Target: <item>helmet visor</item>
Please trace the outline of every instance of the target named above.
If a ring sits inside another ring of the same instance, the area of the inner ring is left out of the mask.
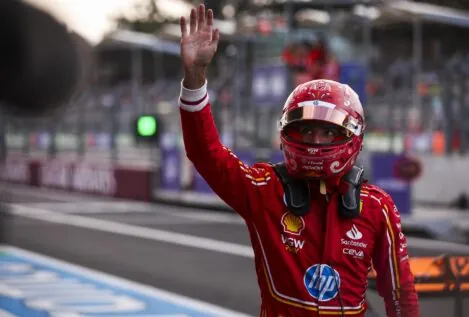
[[[314,145],[330,145],[339,144],[347,140],[352,136],[351,132],[340,126],[323,121],[313,120],[304,120],[300,121],[297,121],[287,125],[283,130],[282,133],[292,141],[303,144]]]
[[[362,123],[345,112],[339,109],[333,104],[319,100],[312,101],[308,101],[299,103],[299,107],[288,112],[283,115],[280,122],[280,128],[282,129],[287,125],[291,123],[306,120],[318,120],[337,125],[344,128],[353,134],[359,136],[363,133],[364,127]]]

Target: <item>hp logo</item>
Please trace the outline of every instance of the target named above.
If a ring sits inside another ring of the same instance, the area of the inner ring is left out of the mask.
[[[328,301],[336,297],[338,293],[340,286],[340,276],[338,272],[331,267],[327,265],[323,264],[317,264],[308,268],[305,273],[304,278],[304,284],[310,295],[314,298],[320,301]]]

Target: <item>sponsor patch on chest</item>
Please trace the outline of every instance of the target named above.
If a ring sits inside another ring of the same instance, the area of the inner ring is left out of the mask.
[[[363,259],[365,255],[364,250],[368,247],[368,243],[363,242],[364,234],[360,230],[356,224],[352,224],[352,226],[346,231],[344,235],[345,237],[341,239],[342,250],[342,254],[358,259]]]
[[[297,216],[290,212],[285,212],[281,218],[281,223],[283,231],[281,234],[281,240],[286,250],[293,253],[297,253],[303,249],[305,242],[304,237],[303,239],[302,234],[306,226],[303,217]]]

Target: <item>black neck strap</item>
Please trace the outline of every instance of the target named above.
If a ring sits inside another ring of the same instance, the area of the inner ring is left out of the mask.
[[[359,216],[361,211],[360,204],[360,195],[361,187],[363,180],[364,173],[364,169],[360,167],[353,166],[351,170],[344,176],[343,181],[349,185],[345,194],[341,195],[340,200],[340,216],[346,219],[351,219],[355,218]]]
[[[310,207],[310,193],[309,186],[308,182],[304,180],[294,179],[289,175],[284,163],[278,163],[273,166],[284,187],[284,197],[285,203],[290,211],[294,214],[298,216],[303,216],[309,211]]]
[[[273,164],[274,170],[281,181],[285,192],[284,198],[287,208],[294,214],[298,216],[304,216],[310,210],[311,201],[309,184],[307,180],[295,179],[289,175],[284,163]],[[359,216],[360,212],[360,190],[363,179],[363,168],[355,166],[344,176],[343,181],[349,184],[346,193],[340,196],[339,213],[344,219],[351,219]]]

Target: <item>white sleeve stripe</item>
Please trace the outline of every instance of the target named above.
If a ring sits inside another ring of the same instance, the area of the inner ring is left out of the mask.
[[[197,89],[193,90],[185,88],[181,81],[181,88],[180,99],[182,99],[188,102],[198,102],[196,101],[202,100],[207,93],[207,81],[205,81],[204,85],[201,87]]]
[[[396,284],[394,268],[392,258],[392,249],[393,245],[388,228],[386,228],[386,233],[388,241],[389,246],[388,250],[389,256],[389,263],[391,279],[393,290],[393,296],[395,296]],[[382,208],[382,212],[387,222],[388,220],[389,222],[388,216],[385,210],[383,209]]]
[[[392,244],[391,239],[389,233],[389,231],[387,231],[387,237],[389,245],[389,249],[388,247],[389,253],[389,262],[391,278],[393,290],[396,290],[396,284],[394,271],[392,259]]]
[[[181,99],[180,97],[179,101],[179,106],[183,109],[189,112],[197,112],[202,110],[208,103],[209,97],[207,93],[205,97],[199,104],[195,105],[191,105],[184,103]]]

